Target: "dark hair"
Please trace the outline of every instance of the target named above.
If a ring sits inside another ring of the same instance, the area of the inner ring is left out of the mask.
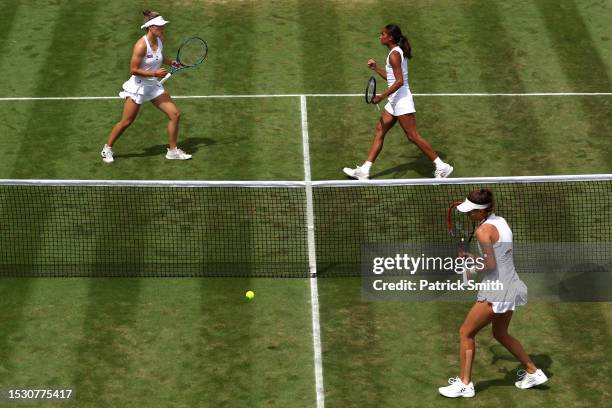
[[[494,203],[493,194],[490,189],[483,188],[478,190],[474,190],[469,193],[468,198],[472,203],[484,205],[489,204],[489,207],[486,209],[487,213],[493,212]]]
[[[412,59],[411,46],[409,42],[408,38],[403,35],[401,29],[398,25],[394,24],[389,24],[385,26],[385,31],[392,37],[394,42],[402,49],[404,57],[408,59]]]
[[[159,13],[155,11],[147,10],[143,10],[144,22],[145,23],[151,20],[156,17],[160,16],[160,13]]]

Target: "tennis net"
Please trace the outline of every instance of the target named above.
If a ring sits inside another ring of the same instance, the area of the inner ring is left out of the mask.
[[[3,220],[0,226],[0,276],[152,276],[159,277],[194,276],[308,277],[312,271],[309,267],[309,245],[316,257],[316,272],[319,277],[360,276],[360,255],[362,244],[392,242],[449,242],[445,211],[451,203],[462,199],[473,189],[487,187],[493,189],[498,214],[507,219],[513,231],[515,243],[612,243],[612,175],[413,180],[282,182],[235,182],[0,180],[0,210]],[[312,212],[314,216],[314,241],[308,239],[306,188],[312,188]],[[593,255],[607,263],[612,255],[603,250]]]

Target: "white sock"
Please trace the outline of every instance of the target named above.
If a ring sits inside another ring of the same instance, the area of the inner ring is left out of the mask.
[[[433,161],[437,168],[438,167],[439,167],[445,164],[438,156],[434,161]]]
[[[369,173],[369,171],[373,163],[369,161],[366,161],[361,167],[361,168],[365,173]]]

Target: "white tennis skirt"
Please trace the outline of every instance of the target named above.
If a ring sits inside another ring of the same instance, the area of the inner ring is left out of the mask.
[[[153,100],[161,95],[165,92],[164,87],[155,79],[150,78],[142,79],[136,76],[133,76],[123,84],[123,90],[119,94],[120,97],[124,99],[128,97],[132,99],[135,103],[140,105],[147,101]]]
[[[505,313],[509,311],[513,311],[515,310],[517,306],[521,306],[525,304],[527,304],[522,302],[518,303],[505,301],[507,302],[491,302],[493,312],[496,314],[501,314]]]
[[[390,98],[385,106],[385,110],[394,116],[397,116],[414,113],[416,112],[414,103],[412,95],[409,91],[405,91],[401,88]]]
[[[505,313],[509,311],[514,311],[519,306],[527,305],[528,293],[526,285],[520,280],[512,283],[512,287],[508,289],[506,293],[502,296],[500,296],[494,292],[490,292],[480,291],[477,297],[477,301],[486,301],[492,305],[492,309],[494,313],[499,314]]]

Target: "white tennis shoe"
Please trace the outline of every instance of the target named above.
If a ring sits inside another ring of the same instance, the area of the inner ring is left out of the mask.
[[[441,395],[449,398],[453,398],[462,397],[469,398],[475,396],[475,392],[473,383],[471,382],[467,385],[463,383],[459,377],[455,377],[448,380],[449,385],[438,389]]]
[[[346,167],[342,171],[348,176],[355,179],[362,180],[368,180],[369,178],[369,173],[364,171],[360,166],[356,166],[354,169]]]
[[[544,383],[548,380],[548,377],[544,374],[542,370],[537,369],[535,373],[531,374],[523,370],[516,371],[520,381],[515,382],[515,386],[521,389],[526,389],[534,387],[540,385]]]
[[[437,166],[434,172],[434,177],[437,178],[446,178],[453,172],[454,168],[450,165],[448,163],[444,163],[443,165]]]
[[[174,148],[176,149],[167,149],[166,159],[171,160],[188,160],[192,158],[192,155],[186,153],[182,150],[178,148]]]
[[[103,161],[106,163],[110,163],[114,162],[113,152],[111,147],[106,144],[105,144],[101,152],[101,156]]]

